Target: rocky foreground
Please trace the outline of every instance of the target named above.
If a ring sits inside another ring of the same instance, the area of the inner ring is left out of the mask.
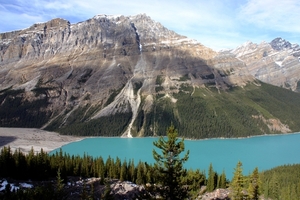
[[[138,185],[128,181],[111,180],[106,183],[108,184],[100,184],[100,178],[92,178],[84,179],[72,177],[68,182],[64,184],[64,197],[67,199],[79,199],[91,197],[100,197],[106,199],[112,198],[116,200],[131,199],[160,199],[159,195],[155,191],[155,185],[148,184],[144,185]],[[32,189],[38,186],[47,185],[47,182],[43,181],[42,182],[34,181],[21,182],[10,180],[2,179],[0,182],[0,194],[4,194],[8,192],[8,187],[11,192],[16,191],[20,189],[30,188]],[[216,189],[215,191],[203,193],[203,189],[205,192],[205,185],[199,191],[199,195],[194,198],[198,200],[230,200],[229,195],[230,193],[228,189]],[[55,182],[53,179],[52,183],[55,184]]]

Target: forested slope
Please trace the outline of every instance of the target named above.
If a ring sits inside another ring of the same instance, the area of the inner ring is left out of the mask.
[[[268,197],[272,199],[276,199],[293,200],[299,199],[300,193],[300,164],[296,164],[292,165],[289,165],[279,166],[261,173],[261,177],[263,193],[265,197]]]
[[[177,127],[181,136],[197,139],[202,138],[229,137],[246,137],[256,135],[292,132],[300,131],[300,119],[298,115],[300,112],[300,94],[285,89],[260,82],[255,84],[250,83],[245,87],[235,87],[226,91],[219,91],[214,88],[207,87],[205,88],[181,87],[180,91],[171,95],[157,95],[150,113],[140,110],[134,124],[137,128],[132,131],[134,136],[150,136],[163,134],[168,126],[172,123]],[[128,124],[127,115],[115,115],[115,117],[104,117],[86,122],[82,122],[78,121],[62,129],[53,129],[64,134],[77,135],[102,135],[115,136],[120,135]],[[114,128],[111,129],[106,126],[109,122]]]

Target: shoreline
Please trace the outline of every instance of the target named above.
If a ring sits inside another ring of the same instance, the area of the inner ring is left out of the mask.
[[[219,140],[236,139],[249,139],[259,137],[267,137],[278,136],[289,135],[300,134],[300,132],[292,132],[290,133],[283,133],[269,134],[259,135],[255,135],[244,137],[223,137],[207,138],[198,139],[186,138],[183,139],[193,141],[200,140],[198,141],[203,140],[214,140],[221,139]],[[181,138],[182,140],[182,137],[178,137]]]
[[[0,150],[5,146],[11,148],[12,154],[16,150],[20,149],[24,153],[29,153],[33,147],[34,153],[40,152],[42,148],[43,151],[48,153],[65,145],[73,142],[77,142],[85,139],[92,138],[117,138],[132,139],[125,137],[119,137],[97,136],[86,136],[82,137],[78,136],[62,135],[56,132],[52,132],[39,129],[35,128],[13,128],[7,127],[9,128],[0,127]],[[267,137],[274,136],[287,135],[300,134],[300,132],[296,132],[292,133],[284,133],[272,134],[256,135],[245,137],[239,137],[227,138],[223,137],[211,138],[200,139],[184,138],[185,140],[194,141],[216,140],[218,139],[222,140],[231,139],[249,139],[257,137]],[[151,136],[153,137],[133,137],[136,138],[158,138],[161,136],[155,136],[157,137]],[[181,137],[178,138],[182,139]]]

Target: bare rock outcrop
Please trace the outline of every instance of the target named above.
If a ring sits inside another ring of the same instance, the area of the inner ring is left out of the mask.
[[[212,192],[206,193],[202,195],[201,195],[196,199],[203,200],[230,200],[229,194],[229,190],[227,189],[223,189],[219,188],[221,189],[217,189]]]
[[[111,194],[115,197],[113,198],[117,200],[120,199],[120,200],[127,199],[135,199],[139,197],[143,197],[143,193],[144,195],[146,192],[144,187],[139,185],[137,185],[131,182],[125,181],[118,181],[112,184],[111,185]]]

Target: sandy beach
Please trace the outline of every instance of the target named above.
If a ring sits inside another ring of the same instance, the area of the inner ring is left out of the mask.
[[[66,144],[76,141],[82,140],[84,137],[76,137],[72,136],[60,135],[59,133],[46,131],[38,129],[30,128],[4,128],[0,127],[0,150],[5,146],[10,146],[13,152],[17,149],[20,149],[22,152],[27,153],[33,148],[35,152],[40,152],[42,147],[45,152],[49,152]]]

